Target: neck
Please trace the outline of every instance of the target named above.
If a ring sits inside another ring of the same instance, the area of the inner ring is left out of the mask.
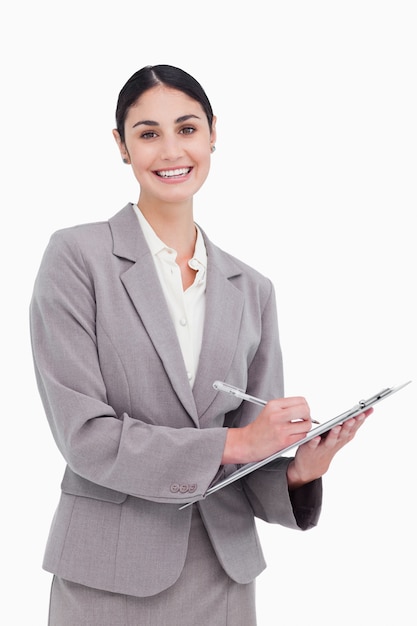
[[[139,198],[138,206],[144,216],[160,239],[168,246],[176,250],[178,255],[178,259],[187,259],[191,258],[194,252],[196,239],[196,228],[194,222],[193,215],[192,204],[187,206],[181,205],[151,206],[145,202],[144,204]]]

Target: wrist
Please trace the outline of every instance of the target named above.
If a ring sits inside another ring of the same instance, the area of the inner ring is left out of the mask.
[[[304,485],[309,481],[304,481],[297,470],[294,460],[291,460],[287,468],[287,475],[288,489],[292,490],[296,489]]]
[[[231,464],[243,464],[248,462],[247,446],[245,444],[245,432],[246,426],[241,428],[228,428],[226,438],[222,459],[222,465]]]

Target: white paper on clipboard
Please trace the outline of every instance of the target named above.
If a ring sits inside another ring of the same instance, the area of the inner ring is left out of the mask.
[[[240,479],[250,473],[283,456],[290,451],[307,442],[319,435],[322,435],[335,426],[341,424],[347,420],[356,416],[408,385],[412,381],[407,382],[397,386],[383,389],[378,393],[365,400],[361,400],[350,409],[310,430],[304,438],[264,459],[256,462],[243,465],[238,469],[225,478],[220,480],[209,488],[201,499],[204,499],[213,493],[229,485],[233,482]],[[198,499],[190,502],[180,507],[180,509],[186,508],[198,500]]]

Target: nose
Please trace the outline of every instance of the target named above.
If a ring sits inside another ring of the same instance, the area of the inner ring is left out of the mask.
[[[180,138],[175,135],[171,136],[165,136],[161,148],[161,158],[165,160],[174,161],[178,159],[182,155],[183,151],[181,144]]]

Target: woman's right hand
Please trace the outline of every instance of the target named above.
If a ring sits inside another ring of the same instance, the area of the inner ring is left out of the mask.
[[[253,422],[241,428],[228,428],[222,464],[244,464],[259,461],[292,444],[302,439],[311,428],[312,423],[308,404],[304,397],[288,397],[269,401]]]

